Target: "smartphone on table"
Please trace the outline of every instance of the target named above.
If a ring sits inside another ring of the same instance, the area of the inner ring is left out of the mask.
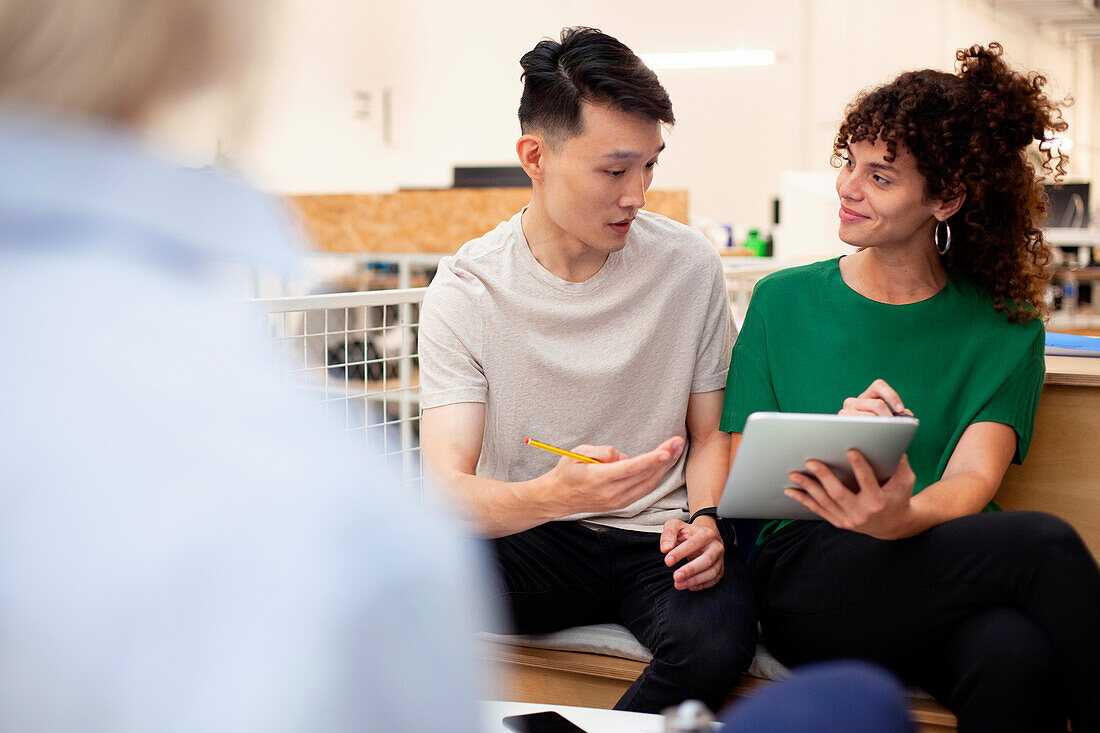
[[[502,722],[508,728],[519,733],[587,733],[584,730],[556,712],[549,711],[505,717]]]

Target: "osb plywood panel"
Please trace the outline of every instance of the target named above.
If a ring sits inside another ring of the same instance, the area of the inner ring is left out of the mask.
[[[317,249],[335,252],[399,252],[453,253],[464,243],[489,231],[502,221],[508,219],[530,201],[531,190],[526,188],[487,188],[422,191],[403,191],[391,194],[299,195],[290,197],[292,207],[299,214],[307,234]],[[646,209],[686,223],[688,212],[687,191],[648,191]]]

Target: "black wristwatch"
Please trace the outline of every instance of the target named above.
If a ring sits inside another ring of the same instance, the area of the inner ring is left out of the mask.
[[[693,524],[696,519],[701,516],[708,516],[718,520],[718,514],[717,507],[707,507],[699,510],[690,516],[688,524]]]

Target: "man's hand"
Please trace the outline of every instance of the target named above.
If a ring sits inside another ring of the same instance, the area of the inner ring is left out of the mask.
[[[670,568],[682,561],[688,561],[674,572],[674,585],[677,590],[702,590],[713,586],[719,582],[724,572],[724,555],[725,549],[715,518],[701,515],[692,525],[677,519],[670,519],[665,523],[660,539],[660,549],[665,555],[665,562]]]
[[[547,473],[525,481],[500,481],[478,476],[476,470],[481,452],[485,421],[485,405],[481,403],[457,403],[424,410],[421,420],[421,445],[429,480],[450,490],[471,521],[471,530],[485,537],[499,537],[517,533],[552,520],[579,513],[607,513],[628,506],[651,492],[684,452],[684,437],[672,437],[647,453],[628,458],[613,447],[575,446],[572,451],[606,462],[589,464],[564,457]]]
[[[543,477],[547,488],[545,499],[553,504],[557,516],[593,512],[606,512],[621,509],[642,498],[652,491],[683,452],[684,438],[677,436],[668,439],[652,451],[629,458],[611,446],[596,446],[582,445],[571,448],[572,452],[591,457],[602,462],[598,464],[581,462],[564,456],[552,470]]]

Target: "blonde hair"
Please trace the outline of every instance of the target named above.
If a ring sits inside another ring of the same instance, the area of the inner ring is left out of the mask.
[[[233,0],[0,0],[0,107],[28,108],[46,113],[120,121],[136,121],[161,100],[183,94],[228,72],[239,55],[250,3]]]

